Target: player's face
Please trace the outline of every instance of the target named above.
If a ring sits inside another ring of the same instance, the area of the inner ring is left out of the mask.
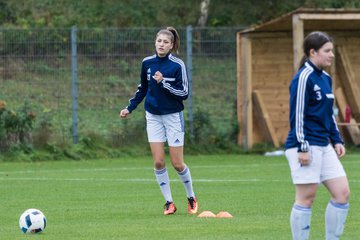
[[[326,42],[319,50],[315,51],[314,50],[313,56],[314,64],[321,68],[332,66],[331,65],[334,58],[333,49],[333,43],[329,42]]]
[[[173,46],[173,44],[171,41],[171,37],[165,34],[159,34],[155,41],[155,43],[156,51],[158,56],[162,57],[169,53]]]

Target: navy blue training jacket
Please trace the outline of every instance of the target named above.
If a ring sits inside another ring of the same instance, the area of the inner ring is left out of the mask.
[[[186,100],[188,96],[188,82],[185,63],[181,60],[170,53],[164,57],[160,57],[156,55],[149,56],[143,59],[140,77],[141,79],[141,84],[139,85],[134,97],[130,99],[127,108],[130,113],[139,105],[146,96],[144,107],[147,112],[158,115],[162,115],[174,113],[182,111],[184,108],[183,100]],[[158,84],[153,77],[156,71],[160,71],[163,76],[163,80]]]
[[[325,146],[330,143],[335,144],[339,143],[344,144],[339,132],[333,112],[334,96],[332,89],[332,80],[328,73],[323,70],[318,68],[308,60],[307,60],[302,68],[297,73],[292,80],[290,87],[290,129],[285,146],[286,149],[290,148],[297,147],[299,151],[305,152],[309,151],[309,145]]]

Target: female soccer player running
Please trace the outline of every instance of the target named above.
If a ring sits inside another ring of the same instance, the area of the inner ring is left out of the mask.
[[[286,149],[285,153],[290,166],[292,179],[296,189],[295,203],[292,208],[290,220],[292,235],[294,240],[303,240],[308,239],[312,212],[311,208],[314,201],[319,184],[322,183],[330,193],[331,198],[325,210],[326,240],[332,240],[339,239],[343,231],[349,208],[349,197],[350,193],[348,179],[339,158],[345,155],[345,150],[342,139],[339,133],[333,112],[334,96],[332,92],[332,78],[322,69],[330,66],[334,57],[332,40],[325,32],[312,32],[304,38],[303,46],[305,55],[300,68],[290,84],[290,129],[286,143]]]
[[[164,215],[174,214],[177,210],[172,197],[169,178],[165,162],[164,142],[167,141],[172,165],[177,172],[185,188],[188,202],[188,212],[191,214],[196,214],[198,210],[198,204],[193,190],[192,181],[189,168],[185,165],[183,156],[184,136],[183,101],[187,99],[188,95],[188,80],[185,65],[182,60],[173,55],[172,52],[178,52],[180,44],[180,39],[176,29],[169,27],[159,31],[156,35],[155,44],[156,54],[143,59],[141,71],[141,84],[139,85],[134,97],[129,100],[129,105],[120,112],[120,117],[125,118],[135,109],[142,100],[146,97],[145,104],[147,129],[147,133],[154,162],[154,171],[156,178],[166,202],[165,204]]]

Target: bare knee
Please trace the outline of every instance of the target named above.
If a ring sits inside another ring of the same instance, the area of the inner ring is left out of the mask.
[[[185,169],[185,165],[183,155],[183,148],[182,146],[180,147],[169,147],[169,151],[172,165],[175,169],[176,171],[181,172]]]
[[[165,162],[162,158],[162,160],[158,160],[154,159],[154,168],[158,170],[163,169],[165,166]]]
[[[350,191],[347,187],[346,189],[344,189],[338,194],[334,196],[333,197],[333,201],[337,203],[343,204],[348,202],[350,197]]]
[[[305,207],[311,207],[313,204],[315,200],[315,196],[307,196],[309,197],[298,199],[296,199],[296,204],[298,204]]]
[[[315,200],[317,189],[317,184],[308,184],[306,185],[297,185],[296,188],[296,203],[302,206],[307,207],[311,207],[313,204]]]
[[[180,161],[174,162],[173,160],[172,164],[174,168],[177,172],[182,172],[185,168],[186,165],[182,162]]]
[[[347,203],[349,200],[350,194],[350,190],[347,178],[345,177],[341,177],[339,178],[333,179],[325,181],[324,184],[326,186],[330,193],[334,202],[342,204],[343,203]]]

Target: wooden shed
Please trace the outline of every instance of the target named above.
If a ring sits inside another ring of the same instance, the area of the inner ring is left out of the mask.
[[[238,143],[246,149],[251,149],[256,143],[272,143],[275,147],[279,147],[285,142],[289,129],[288,117],[289,119],[289,85],[303,55],[302,43],[304,38],[309,32],[317,30],[327,32],[334,40],[335,63],[327,70],[332,77],[336,103],[335,107],[339,109],[338,118],[338,124],[346,140],[356,144],[360,144],[360,132],[359,128],[360,116],[360,9],[305,9],[301,8],[265,23],[242,31],[237,33],[237,109],[239,126]],[[350,107],[352,113],[350,122],[345,122],[345,109]]]

